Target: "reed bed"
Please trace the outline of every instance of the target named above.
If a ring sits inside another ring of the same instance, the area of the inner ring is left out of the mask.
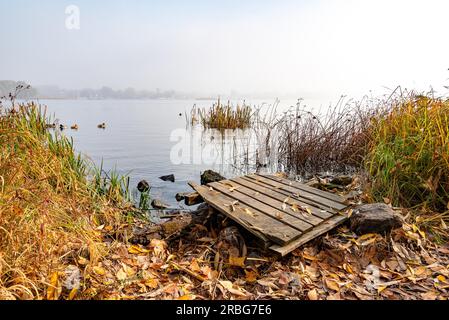
[[[236,106],[231,105],[229,100],[227,104],[222,104],[219,98],[216,104],[215,102],[211,108],[197,108],[196,105],[192,108],[190,115],[190,124],[194,125],[199,122],[205,129],[216,129],[221,131],[227,129],[245,129],[250,127],[251,125],[252,107],[244,103]]]
[[[96,180],[91,165],[73,151],[73,142],[63,136],[53,135],[44,128],[47,122],[44,110],[34,103],[16,106],[12,110],[0,106],[0,299],[30,299],[57,298],[61,292],[56,292],[61,286],[55,284],[68,266],[78,266],[86,276],[92,272],[92,267],[108,253],[101,230],[114,230],[116,237],[121,237],[120,232],[123,228],[125,216],[123,212],[128,211],[127,196],[120,178],[108,179],[101,178],[98,171]],[[65,296],[70,298],[82,296],[89,291],[89,281],[85,281]]]

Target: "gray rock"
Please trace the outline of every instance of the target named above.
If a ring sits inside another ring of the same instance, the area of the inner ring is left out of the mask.
[[[353,209],[353,213],[350,219],[350,226],[352,231],[359,235],[370,233],[377,233],[384,234],[389,232],[393,229],[400,228],[403,222],[402,218],[398,215],[388,206],[382,203],[360,205]]]
[[[209,183],[216,182],[224,180],[226,180],[226,178],[222,176],[218,173],[214,171],[210,170],[207,170],[201,174],[201,185],[206,185]]]
[[[161,201],[157,199],[155,199],[151,202],[151,206],[155,209],[166,209],[170,207],[169,205],[164,203]]]
[[[164,181],[170,181],[174,183],[175,181],[175,176],[173,174],[169,174],[171,175],[162,176],[158,178]]]

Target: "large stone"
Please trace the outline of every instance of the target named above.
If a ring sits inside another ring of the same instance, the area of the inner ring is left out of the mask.
[[[209,183],[221,181],[227,179],[218,173],[214,171],[210,170],[207,170],[201,174],[201,185],[206,185]]]
[[[164,181],[169,181],[174,183],[175,181],[175,176],[172,174],[168,175],[167,175],[159,177],[159,179],[163,180]]]
[[[353,209],[353,213],[350,219],[350,226],[352,231],[359,235],[370,233],[377,233],[384,234],[389,232],[394,229],[402,227],[402,218],[398,215],[388,206],[382,203],[371,204],[361,205]]]

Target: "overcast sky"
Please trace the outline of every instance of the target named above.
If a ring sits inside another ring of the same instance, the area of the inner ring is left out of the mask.
[[[99,87],[104,85],[119,89],[129,87],[140,89],[173,89],[183,91],[228,93],[232,90],[296,96],[315,97],[345,94],[358,95],[399,85],[425,91],[432,86],[440,92],[443,85],[448,85],[449,71],[449,0],[393,0],[265,1],[261,0],[223,1],[100,1],[0,0],[0,80],[24,80],[36,85],[54,84],[67,88]],[[66,8],[70,4],[80,8],[80,30],[66,29]]]

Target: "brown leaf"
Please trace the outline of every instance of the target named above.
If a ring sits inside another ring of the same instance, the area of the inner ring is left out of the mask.
[[[319,298],[318,293],[316,289],[314,289],[309,291],[308,291],[307,295],[310,301],[311,300],[318,300]]]
[[[250,283],[253,283],[257,281],[257,278],[258,274],[254,271],[249,271],[245,270],[245,280]]]
[[[230,256],[229,259],[229,264],[232,266],[245,267],[245,263],[246,257],[240,257]]]
[[[337,281],[327,278],[325,278],[325,281],[326,287],[330,289],[338,292],[340,289],[339,285],[335,282]]]

